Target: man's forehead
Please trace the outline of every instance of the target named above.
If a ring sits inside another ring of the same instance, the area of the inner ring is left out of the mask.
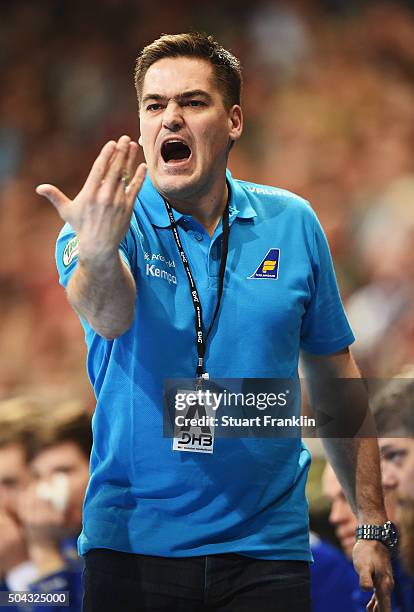
[[[144,78],[142,95],[155,94],[170,97],[174,97],[193,90],[204,90],[210,93],[217,88],[214,78],[213,68],[209,61],[199,58],[179,57],[177,58],[164,58],[157,61],[148,68]]]

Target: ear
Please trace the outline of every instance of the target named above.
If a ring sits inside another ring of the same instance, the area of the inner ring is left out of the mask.
[[[239,139],[242,133],[243,129],[243,115],[241,107],[238,105],[233,105],[229,112],[228,120],[229,128],[229,136],[230,140],[234,142]]]
[[[141,147],[143,146],[142,143],[141,124],[141,107],[139,103],[138,108],[138,130],[139,134],[138,143]]]

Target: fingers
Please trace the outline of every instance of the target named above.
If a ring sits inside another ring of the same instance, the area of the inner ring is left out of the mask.
[[[66,195],[53,185],[47,184],[38,185],[36,192],[40,195],[47,198],[55,207],[63,220],[71,224],[78,234],[81,230],[85,221],[90,218],[89,207],[94,207],[98,204],[104,206],[117,205],[126,205],[126,211],[132,208],[137,194],[145,177],[146,166],[142,164],[137,170],[138,145],[125,135],[116,142],[112,140],[105,144],[94,163],[87,179],[81,191],[72,202]],[[133,177],[128,188],[127,182],[120,180],[125,172],[126,176]]]
[[[370,573],[369,569],[365,569],[362,571],[360,571],[359,580],[360,584],[360,588],[365,591],[372,590],[374,589],[374,585],[371,573]]]
[[[141,188],[146,175],[147,167],[145,163],[140,163],[126,191],[127,197],[130,198],[132,203],[134,203],[138,193]]]
[[[137,142],[131,141],[129,145],[129,152],[126,167],[125,169],[130,181],[134,175],[137,168],[137,163],[138,147]]]
[[[121,178],[118,183],[118,187],[116,192],[115,201],[116,204],[121,202],[124,200],[127,189],[130,182],[135,173],[137,164],[138,146],[135,142],[131,141],[129,144],[128,155],[126,161],[122,170],[122,174]]]
[[[126,192],[134,176],[138,166],[138,144],[135,142],[129,142],[129,154],[127,163],[126,167],[126,171],[128,178],[128,184],[125,190]]]
[[[87,178],[84,185],[84,189],[88,191],[93,192],[100,186],[112,158],[115,154],[117,145],[115,141],[111,140],[105,144],[95,161]]]
[[[61,217],[65,220],[65,206],[70,202],[69,198],[55,186],[48,184],[42,184],[36,187],[36,192],[37,194],[45,197],[54,205]]]
[[[375,594],[373,594],[371,598],[366,607],[366,611],[369,612],[375,612],[375,610],[377,607]]]
[[[391,612],[391,593],[393,586],[393,581],[390,575],[385,574],[377,581],[376,579],[376,584],[375,593],[378,610],[378,612]]]
[[[130,137],[126,136],[122,136],[118,141],[116,146],[117,150],[106,173],[104,183],[101,187],[101,192],[105,200],[114,202],[115,198],[115,195],[119,187],[119,182],[122,175],[129,152]]]
[[[393,586],[393,581],[391,563],[389,555],[385,547],[380,542],[364,540],[358,540],[353,549],[353,556],[354,566],[359,574],[361,590],[374,590],[374,596],[368,604],[367,609],[370,612],[391,612],[391,593]]]

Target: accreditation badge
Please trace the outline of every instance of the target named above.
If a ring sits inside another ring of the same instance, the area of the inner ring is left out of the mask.
[[[208,399],[205,391],[201,390],[177,390],[175,398],[173,450],[177,451],[210,454],[214,453],[214,432],[217,422],[217,418],[212,406]]]

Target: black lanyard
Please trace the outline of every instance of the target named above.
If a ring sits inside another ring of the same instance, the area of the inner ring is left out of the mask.
[[[168,201],[164,199],[165,206],[170,220],[172,232],[186,273],[189,283],[191,296],[194,308],[195,314],[196,343],[198,358],[196,373],[197,380],[206,379],[209,377],[204,370],[204,358],[206,350],[206,344],[218,313],[222,297],[226,264],[228,251],[229,231],[229,205],[227,204],[223,216],[223,234],[221,256],[219,275],[219,282],[216,307],[214,313],[210,326],[206,334],[204,334],[202,312],[202,307],[197,288],[186,256],[181,242],[171,206]]]

